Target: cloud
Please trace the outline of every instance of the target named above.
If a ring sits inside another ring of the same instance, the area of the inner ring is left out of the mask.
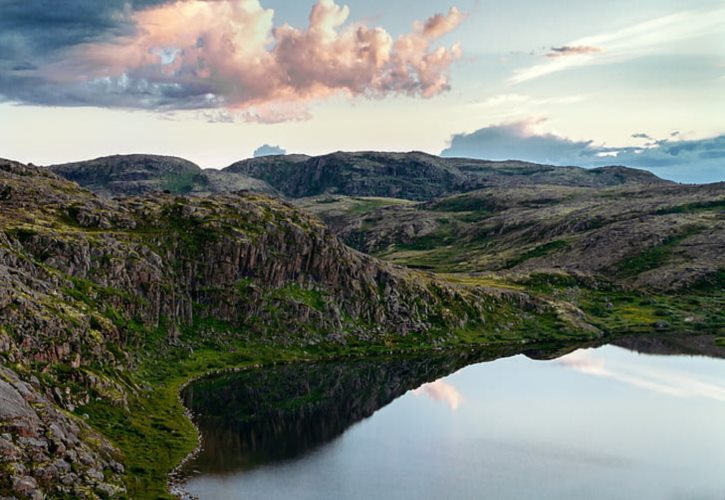
[[[65,8],[44,17],[38,11],[25,23],[28,33],[42,25],[52,26],[45,40],[33,41],[26,31],[19,43],[16,36],[0,35],[0,48],[9,48],[15,67],[29,68],[32,63],[39,68],[10,77],[0,69],[0,96],[7,100],[33,104],[80,105],[171,110],[221,108],[238,112],[243,120],[273,122],[309,117],[305,104],[339,94],[355,97],[378,98],[393,94],[430,97],[449,90],[449,68],[462,54],[459,46],[444,47],[435,45],[439,38],[455,29],[465,16],[456,8],[414,24],[411,31],[394,39],[385,29],[347,21],[351,10],[330,0],[320,0],[312,7],[308,26],[301,29],[286,24],[274,25],[274,10],[264,8],[257,0],[185,0],[136,4],[110,2],[115,8],[77,1],[82,6],[75,20],[73,9]],[[37,55],[57,42],[56,56],[45,60]],[[66,21],[70,26],[67,32],[58,26]],[[15,6],[16,17],[22,15],[22,7]]]
[[[671,46],[688,39],[721,33],[725,18],[725,7],[712,10],[692,10],[659,17],[628,26],[618,30],[574,40],[562,46],[553,48],[546,56],[546,61],[515,70],[514,74],[508,79],[508,83],[516,84],[531,80],[572,68],[589,64],[608,64],[621,62],[657,52],[664,46]]]
[[[259,157],[277,155],[284,155],[288,152],[286,150],[278,146],[268,145],[270,144],[264,144],[255,150],[253,154],[255,158]]]
[[[591,157],[591,151],[592,141],[574,141],[551,134],[539,132],[538,127],[542,124],[541,120],[528,120],[511,123],[491,126],[480,129],[469,134],[457,134],[452,137],[450,146],[441,153],[442,156],[454,156],[500,160],[513,159],[554,164],[578,164]]]
[[[431,383],[427,383],[412,391],[414,395],[425,395],[434,400],[445,403],[450,409],[454,411],[459,407],[463,400],[463,396],[461,394],[455,387],[441,379]]]
[[[645,390],[675,397],[692,398],[704,398],[719,401],[725,401],[725,386],[721,381],[709,380],[690,374],[668,369],[619,362],[609,363],[597,358],[590,350],[580,350],[560,358],[555,362],[578,372],[618,381]]]
[[[488,126],[467,134],[456,134],[451,139],[450,145],[440,155],[450,157],[466,157],[496,160],[511,159],[556,165],[572,165],[588,167],[596,167],[610,165],[621,165],[649,170],[662,177],[680,182],[712,182],[725,181],[725,135],[697,140],[682,140],[678,134],[665,139],[655,140],[646,134],[638,133],[633,136],[650,140],[644,147],[614,147],[598,145],[592,140],[578,141],[542,131],[543,120],[528,120],[517,122]]]
[[[590,46],[573,46],[565,45],[567,46],[556,47],[552,47],[550,52],[546,54],[546,57],[552,58],[572,56],[574,55],[591,54],[602,52],[601,48]]]

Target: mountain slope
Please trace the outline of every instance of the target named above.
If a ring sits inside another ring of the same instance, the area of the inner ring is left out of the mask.
[[[389,197],[423,201],[451,193],[464,192],[487,187],[513,187],[525,185],[546,184],[567,186],[604,187],[626,184],[663,184],[667,182],[646,171],[621,167],[606,167],[595,169],[547,166],[515,161],[498,162],[457,158],[443,158],[419,152],[404,153],[360,152],[352,153],[338,152],[318,157],[291,156],[277,156],[244,160],[228,167],[222,171],[239,173],[264,180],[285,195],[292,198],[306,197],[329,193],[357,196]]]
[[[322,197],[299,201],[300,205],[320,215],[349,245],[396,262],[447,272],[513,271],[522,272],[557,270],[598,276],[643,287],[668,290],[717,281],[725,265],[722,249],[725,245],[725,183],[705,185],[633,185],[603,189],[542,185],[481,190],[442,198],[427,203],[413,204],[381,200],[365,208],[353,199]]]
[[[168,191],[174,194],[209,195],[215,193],[249,190],[295,198],[331,193],[355,196],[379,196],[425,201],[447,194],[465,192],[488,187],[512,187],[541,184],[588,187],[605,187],[629,184],[663,184],[668,183],[648,172],[624,167],[606,167],[595,169],[547,166],[515,161],[496,162],[457,158],[444,158],[417,152],[405,153],[361,152],[353,153],[339,152],[317,157],[298,155],[270,156],[243,160],[221,170],[201,170],[197,165],[179,158],[149,155],[116,155],[88,161],[50,166],[52,171],[104,196],[136,195],[154,191]]]
[[[216,368],[323,356],[499,341],[517,342],[557,338],[594,338],[601,333],[569,308],[514,288],[447,283],[430,275],[397,267],[347,248],[320,221],[275,198],[249,192],[202,197],[182,197],[164,193],[119,199],[103,199],[44,169],[1,160],[0,173],[0,397],[21,406],[21,414],[0,410],[0,495],[20,495],[27,490],[58,496],[114,496],[126,492],[135,499],[163,495],[166,474],[193,446],[194,433],[177,398],[178,390],[187,379]]]
[[[135,154],[131,155],[116,155],[85,161],[54,165],[48,167],[55,173],[103,196],[111,197],[116,196],[137,195],[157,191],[167,191],[174,194],[192,194],[207,195],[212,193],[245,190],[274,193],[274,190],[262,181],[238,174],[230,173],[221,173],[214,169],[203,170],[197,165],[181,158],[155,155]]]

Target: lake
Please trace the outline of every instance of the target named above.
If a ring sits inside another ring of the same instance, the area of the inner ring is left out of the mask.
[[[725,349],[715,347],[709,337],[629,338],[610,345],[576,348],[542,348],[517,354],[506,348],[487,351],[279,366],[212,377],[193,383],[182,396],[194,412],[205,443],[203,452],[188,465],[186,491],[202,499],[487,499],[725,499],[725,358]]]

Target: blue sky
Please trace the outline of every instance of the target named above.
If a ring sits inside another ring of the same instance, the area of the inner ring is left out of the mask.
[[[682,182],[725,181],[725,146],[717,138],[725,134],[725,7],[721,1],[549,1],[351,1],[337,4],[331,1],[233,0],[168,2],[163,0],[108,1],[72,0],[56,11],[40,0],[0,0],[0,156],[42,164],[120,153],[143,152],[184,156],[206,167],[221,167],[251,154],[263,144],[278,145],[289,152],[317,154],[338,150],[413,150],[488,158],[515,158],[559,164],[597,165],[604,162],[631,164]],[[547,143],[545,155],[531,145]],[[688,154],[680,154],[680,141],[686,141]]]

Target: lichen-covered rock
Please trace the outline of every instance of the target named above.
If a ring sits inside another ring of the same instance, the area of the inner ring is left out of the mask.
[[[83,492],[90,496],[102,485],[112,485],[116,495],[124,492],[122,477],[116,466],[117,455],[108,443],[83,422],[59,410],[56,405],[42,394],[42,388],[23,381],[16,373],[0,365],[0,479],[0,493],[11,494],[21,498],[44,498],[45,494],[55,497]]]

